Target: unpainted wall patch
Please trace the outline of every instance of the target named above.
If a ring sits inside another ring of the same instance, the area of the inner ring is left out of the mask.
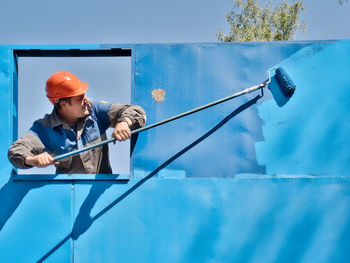
[[[165,91],[166,90],[160,89],[156,89],[152,91],[152,97],[158,102],[160,102],[164,101]]]

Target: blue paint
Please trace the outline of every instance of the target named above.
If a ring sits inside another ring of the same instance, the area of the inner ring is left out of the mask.
[[[12,104],[13,100],[12,75],[14,64],[12,53],[9,49],[0,46],[0,98],[2,102],[0,105],[0,118],[2,121],[2,125],[0,125],[0,139],[1,137],[0,146],[0,160],[2,160],[2,164],[0,166],[0,171],[3,176],[0,176],[0,186],[7,182],[11,174],[12,169],[12,165],[6,161],[7,157],[7,149],[11,144],[13,140],[14,129],[16,126],[12,122],[16,117],[16,115],[12,114],[13,106]]]
[[[276,43],[231,44],[222,45],[212,44],[160,45],[138,45],[135,49],[136,56],[135,77],[135,103],[145,108],[148,114],[148,123],[153,123],[216,100],[262,82],[268,78],[267,69],[271,68],[276,64],[311,43],[296,43],[296,45]],[[265,173],[265,167],[257,162],[254,146],[256,142],[263,140],[261,127],[262,121],[257,114],[257,110],[254,101],[258,104],[267,99],[271,96],[267,90],[263,99],[253,100],[260,92],[241,97],[176,121],[145,132],[140,135],[134,154],[136,168],[140,170],[151,170],[165,162],[170,161],[168,168],[172,170],[184,170],[187,177],[231,177],[239,173]],[[164,102],[156,102],[151,95],[152,89],[164,89],[166,93]]]
[[[16,112],[14,84],[16,74],[12,52],[13,46],[0,46],[0,116],[2,123],[0,127],[0,147],[2,155],[0,169],[0,249],[1,261],[12,262],[249,262],[350,262],[348,250],[350,209],[349,147],[347,136],[350,130],[349,111],[350,99],[347,92],[350,82],[349,71],[350,41],[327,42],[301,42],[206,44],[152,44],[124,45],[132,50],[133,102],[147,109],[149,124],[223,97],[266,80],[268,69],[276,65],[284,67],[298,88],[290,100],[276,99],[274,92],[275,79],[261,99],[258,92],[140,134],[136,144],[130,169],[134,179],[121,181],[117,175],[40,175],[37,181],[28,181],[28,177],[13,174],[12,167],[7,160],[6,152],[16,133]],[[152,89],[161,88],[166,91],[165,102],[155,102],[151,95]],[[122,48],[123,45],[90,45],[96,48]],[[26,50],[39,46],[20,46]]]
[[[173,170],[167,169],[163,169],[157,174],[158,178],[165,179],[173,179],[175,178],[180,179],[184,179],[186,178],[186,174],[185,171],[181,170]]]
[[[2,203],[0,207],[0,245],[1,261],[6,262],[36,262],[43,255],[66,233],[70,231],[71,189],[71,185],[48,185],[44,183],[18,183],[14,182],[10,179],[6,184],[1,187],[0,192]],[[53,256],[50,262],[69,262],[71,251],[69,242],[57,249],[57,253]]]
[[[111,185],[107,183],[95,185],[78,185],[76,192],[77,216],[80,220],[88,224],[89,228],[74,242],[75,252],[75,262],[95,262],[105,258],[115,262],[273,262],[331,262],[334,256],[338,256],[345,262],[350,259],[347,249],[336,245],[340,236],[350,235],[350,230],[348,226],[350,202],[349,179],[318,179],[301,178],[297,179],[265,179],[261,180],[251,179],[224,179],[150,180],[145,182],[118,202],[119,198],[139,181],[131,180],[127,185]],[[82,210],[87,199],[93,202]],[[102,211],[105,211],[96,221],[94,217]]]
[[[278,65],[285,68],[298,87],[295,93],[288,103],[279,109],[274,101],[266,101],[259,108],[259,116],[264,120],[264,140],[256,144],[257,157],[260,165],[265,165],[267,174],[303,174],[326,175],[348,175],[350,171],[350,144],[348,138],[350,131],[349,113],[350,107],[350,96],[348,90],[350,83],[350,55],[350,41],[340,41],[326,44],[319,43],[306,47]]]

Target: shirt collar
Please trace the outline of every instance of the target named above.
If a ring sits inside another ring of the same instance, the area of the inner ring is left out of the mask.
[[[61,119],[59,118],[58,114],[55,110],[54,108],[51,114],[51,118],[50,123],[52,128],[54,128],[62,124],[63,126],[63,123]]]

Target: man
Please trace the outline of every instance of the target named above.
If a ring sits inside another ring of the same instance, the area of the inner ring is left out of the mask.
[[[15,167],[23,169],[34,167],[45,167],[49,165],[56,165],[56,173],[78,173],[111,174],[112,172],[109,160],[108,145],[101,146],[74,156],[63,159],[58,162],[53,162],[53,156],[58,155],[93,144],[107,139],[105,131],[110,127],[114,128],[112,136],[119,141],[123,141],[131,137],[130,129],[134,129],[144,126],[146,121],[146,115],[143,109],[138,106],[122,104],[111,104],[104,102],[96,102],[86,98],[85,93],[88,88],[88,84],[82,82],[70,72],[57,72],[50,77],[46,83],[46,94],[48,98],[54,106],[54,108],[51,114],[46,114],[43,119],[36,120],[30,129],[24,136],[13,143],[8,152],[8,158]]]

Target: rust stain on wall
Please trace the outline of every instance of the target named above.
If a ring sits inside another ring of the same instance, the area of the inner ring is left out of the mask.
[[[160,89],[156,89],[152,91],[152,97],[158,102],[160,102],[164,101],[165,91],[166,90]]]

